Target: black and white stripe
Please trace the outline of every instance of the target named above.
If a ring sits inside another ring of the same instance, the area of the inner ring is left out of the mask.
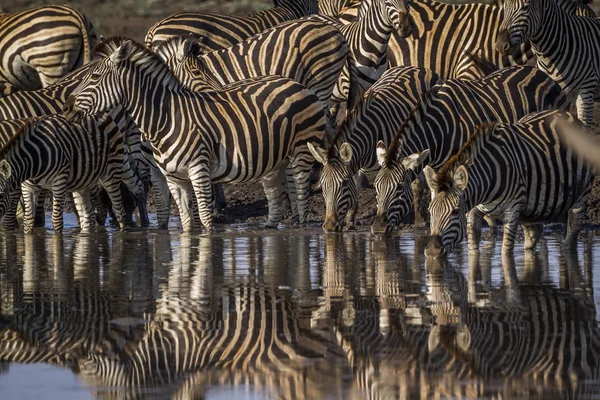
[[[414,67],[398,67],[386,71],[379,81],[366,92],[355,109],[351,111],[341,125],[340,129],[327,149],[310,147],[317,161],[323,164],[320,175],[320,182],[326,206],[326,216],[323,226],[326,231],[340,230],[344,224],[351,227],[354,223],[354,218],[358,205],[358,191],[361,187],[355,181],[358,174],[364,174],[371,178],[379,167],[375,153],[378,141],[389,144],[410,111],[420,100],[421,96],[436,84],[441,82],[438,75],[430,71]],[[406,190],[410,190],[409,182]]]
[[[578,234],[582,225],[593,176],[583,161],[561,144],[557,130],[561,128],[561,123],[577,123],[576,118],[567,112],[548,111],[531,114],[514,124],[484,125],[474,132],[457,154],[441,167],[437,174],[431,167],[426,167],[425,176],[434,196],[430,205],[432,241],[425,252],[436,255],[443,251],[439,244],[450,250],[463,239],[467,226],[464,215],[472,210],[471,218],[472,230],[476,231],[482,214],[501,214],[504,218],[504,229],[503,252],[512,252],[518,227],[521,222],[534,223],[561,220],[568,216],[565,247],[569,249],[575,248]],[[534,248],[541,233],[539,225],[526,226],[525,249]],[[469,232],[470,248],[478,248],[479,238],[477,232]]]
[[[91,50],[96,42],[96,36],[90,21],[82,14],[68,6],[53,5],[40,7],[12,14],[0,14],[0,77],[22,90],[30,90],[45,87],[55,82],[63,76],[90,61],[91,57]]]
[[[284,23],[265,31],[227,49],[216,51],[201,55],[197,54],[198,44],[191,38],[176,37],[169,39],[156,48],[155,52],[167,63],[184,86],[194,91],[211,90],[246,79],[269,75],[278,75],[292,79],[302,84],[317,95],[327,111],[331,108],[330,104],[335,86],[345,66],[349,66],[353,79],[352,83],[357,83],[358,77],[357,67],[344,37],[335,27],[328,23],[303,19]],[[348,109],[352,108],[360,90],[356,87],[350,87],[348,98]],[[333,116],[329,126],[335,125],[335,116]]]
[[[408,209],[413,199],[398,196],[398,190],[409,176],[402,162],[405,157],[428,150],[430,153],[427,162],[432,168],[438,168],[454,154],[467,140],[470,134],[481,123],[495,121],[515,122],[526,115],[533,112],[564,107],[566,103],[566,98],[560,87],[544,73],[532,67],[513,66],[496,72],[480,80],[472,81],[457,79],[449,80],[430,91],[405,121],[387,150],[383,145],[377,148],[379,162],[383,165],[373,183],[377,192],[378,210],[372,229],[376,233],[383,233],[398,225]],[[414,172],[418,174],[422,168],[417,168]]]
[[[265,30],[287,21],[294,20],[309,15],[318,13],[317,0],[276,0],[274,8],[247,15],[232,15],[211,13],[187,12],[176,14],[161,20],[151,27],[146,36],[145,41],[147,48],[154,49],[162,42],[173,36],[186,36],[190,33],[203,39],[203,45],[206,50],[216,50],[228,48]]]
[[[34,209],[37,203],[37,197],[42,189],[52,190],[53,199],[53,210],[52,219],[55,232],[60,233],[63,228],[62,216],[64,199],[67,192],[73,192],[82,232],[88,232],[94,227],[93,208],[90,198],[90,190],[96,187],[98,182],[108,191],[115,213],[120,224],[124,229],[124,211],[121,199],[120,186],[121,181],[128,182],[130,187],[135,189],[134,194],[145,202],[144,188],[130,169],[126,150],[123,143],[122,133],[109,115],[105,114],[97,119],[93,117],[84,117],[80,123],[73,123],[58,115],[37,118],[26,120],[18,132],[0,150],[0,173],[2,192],[0,203],[0,217],[4,216],[7,210],[13,208],[15,193],[23,192],[24,202],[24,232],[30,232],[33,227]]]
[[[286,78],[268,77],[244,81],[225,90],[213,92],[192,92],[184,88],[161,59],[138,43],[127,42],[110,56],[93,67],[74,94],[74,109],[90,112],[106,109],[122,103],[135,122],[149,138],[158,166],[167,178],[172,193],[177,202],[185,231],[192,230],[193,224],[189,208],[192,197],[197,200],[202,224],[208,229],[212,229],[211,208],[212,189],[211,182],[220,183],[262,180],[269,202],[269,226],[275,226],[282,218],[281,200],[284,194],[279,171],[287,159],[293,169],[300,223],[305,222],[309,170],[313,159],[306,146],[307,142],[321,143],[325,129],[325,115],[320,101],[316,96],[301,85]]]
[[[504,0],[504,20],[497,41],[498,50],[504,53],[524,42],[530,42],[537,57],[537,67],[547,73],[558,82],[567,94],[576,96],[578,118],[588,127],[592,127],[594,101],[600,92],[600,19],[577,16],[575,12],[576,3],[571,0],[542,0],[538,1],[520,0]]]

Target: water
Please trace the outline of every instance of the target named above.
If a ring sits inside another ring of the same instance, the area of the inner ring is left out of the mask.
[[[460,249],[443,263],[427,260],[422,255],[427,239],[422,232],[402,232],[390,239],[378,239],[365,232],[324,235],[319,227],[273,231],[244,225],[225,227],[212,236],[141,230],[122,233],[113,230],[89,235],[77,234],[71,217],[62,238],[47,231],[28,235],[0,232],[0,364],[0,391],[2,398],[139,398],[276,399],[488,397],[527,398],[600,398],[600,330],[595,309],[600,305],[600,278],[594,273],[600,234],[584,232],[576,255],[561,254],[559,234],[548,232],[536,253],[517,249],[513,258],[502,257],[499,243],[483,242],[478,257]]]

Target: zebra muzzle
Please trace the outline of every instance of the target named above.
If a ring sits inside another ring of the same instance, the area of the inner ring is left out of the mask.
[[[341,230],[341,226],[336,216],[334,215],[335,216],[326,215],[325,222],[324,220],[323,226],[322,226],[325,232],[340,232]]]
[[[371,230],[373,234],[380,236],[387,235],[391,234],[392,230],[392,226],[389,222],[387,216],[384,214],[378,214],[375,218],[371,226]]]
[[[511,53],[512,46],[510,42],[510,35],[508,31],[509,30],[503,29],[498,33],[498,35],[496,43],[496,49],[499,53],[503,55],[507,55]]]
[[[431,235],[428,245],[425,250],[425,256],[432,258],[436,258],[441,257],[445,255],[445,250],[443,244],[442,239],[440,235]]]

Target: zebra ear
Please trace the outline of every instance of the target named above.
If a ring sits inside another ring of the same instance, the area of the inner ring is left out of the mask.
[[[425,166],[423,171],[428,185],[432,192],[434,191],[435,172],[434,170],[431,166],[427,165],[428,166]]]
[[[428,349],[429,353],[433,352],[438,346],[440,341],[440,330],[439,325],[434,325],[436,326],[433,326],[429,334],[428,341]]]
[[[386,157],[387,149],[384,143],[380,140],[377,145],[376,150],[377,159],[380,166],[383,167],[385,166],[386,162],[385,163]]]
[[[196,57],[199,51],[199,46],[200,40],[195,38],[191,33],[183,42],[179,47],[176,56],[178,62],[182,62],[185,57]]]
[[[468,173],[465,166],[461,164],[461,166],[457,168],[453,175],[453,187],[460,191],[464,191],[466,189],[468,181]]]
[[[129,40],[127,40],[118,48],[110,55],[110,61],[114,63],[114,64],[118,64],[123,61],[129,58],[132,52],[133,48],[132,42]]]
[[[463,323],[458,327],[456,335],[456,343],[457,347],[461,349],[462,351],[466,351],[469,349],[471,341],[471,335],[469,330],[467,326]]]
[[[11,167],[7,160],[6,161],[5,159],[0,161],[0,177],[1,177],[6,180],[6,179],[10,178],[11,174]]]
[[[326,159],[326,151],[320,147],[315,147],[312,143],[308,142],[307,145],[311,153],[317,162],[322,163],[320,164],[325,164],[327,160]]]
[[[424,161],[429,155],[430,151],[427,149],[419,153],[415,153],[409,156],[404,158],[402,161],[403,166],[408,170],[413,170],[414,172],[417,168],[421,166]]]
[[[344,142],[340,147],[339,152],[340,157],[343,162],[348,163],[351,161],[352,156],[353,152],[351,147],[348,142]]]

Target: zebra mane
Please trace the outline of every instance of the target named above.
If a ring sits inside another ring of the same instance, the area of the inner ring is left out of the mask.
[[[163,59],[162,59],[155,53],[144,45],[133,39],[126,38],[130,41],[132,46],[132,51],[128,58],[128,62],[143,69],[150,69],[155,77],[162,74],[160,80],[171,85],[181,86],[180,82]],[[124,38],[123,37],[108,38],[100,44],[106,44],[106,46],[113,46]]]
[[[481,139],[486,137],[486,135],[494,131],[494,129],[497,125],[497,122],[485,122],[478,126],[463,145],[436,173],[434,183],[438,191],[448,190],[452,188],[452,184],[453,172],[458,166],[468,164],[472,158]]]
[[[93,58],[97,59],[104,58],[109,56],[126,41],[130,41],[135,42],[135,40],[129,37],[121,35],[116,35],[103,40],[97,44],[94,48],[92,52]]]
[[[192,34],[188,36],[176,36],[170,37],[166,40],[160,43],[153,51],[162,59],[166,62],[176,56],[177,52],[180,47]],[[196,58],[202,54],[200,44],[196,42],[192,46],[191,54],[189,56]]]
[[[419,102],[415,106],[409,113],[398,129],[394,137],[390,143],[388,150],[386,154],[385,161],[386,165],[390,165],[391,162],[396,159],[398,151],[400,147],[402,137],[406,128],[414,115],[428,102],[438,91],[440,85],[434,85],[430,90],[426,91],[422,96]]]
[[[37,116],[29,118],[22,120],[22,123],[18,129],[14,133],[8,141],[0,146],[0,156],[4,156],[7,151],[11,148],[12,144],[18,140],[21,136],[25,134],[41,120],[45,117],[41,116]]]

